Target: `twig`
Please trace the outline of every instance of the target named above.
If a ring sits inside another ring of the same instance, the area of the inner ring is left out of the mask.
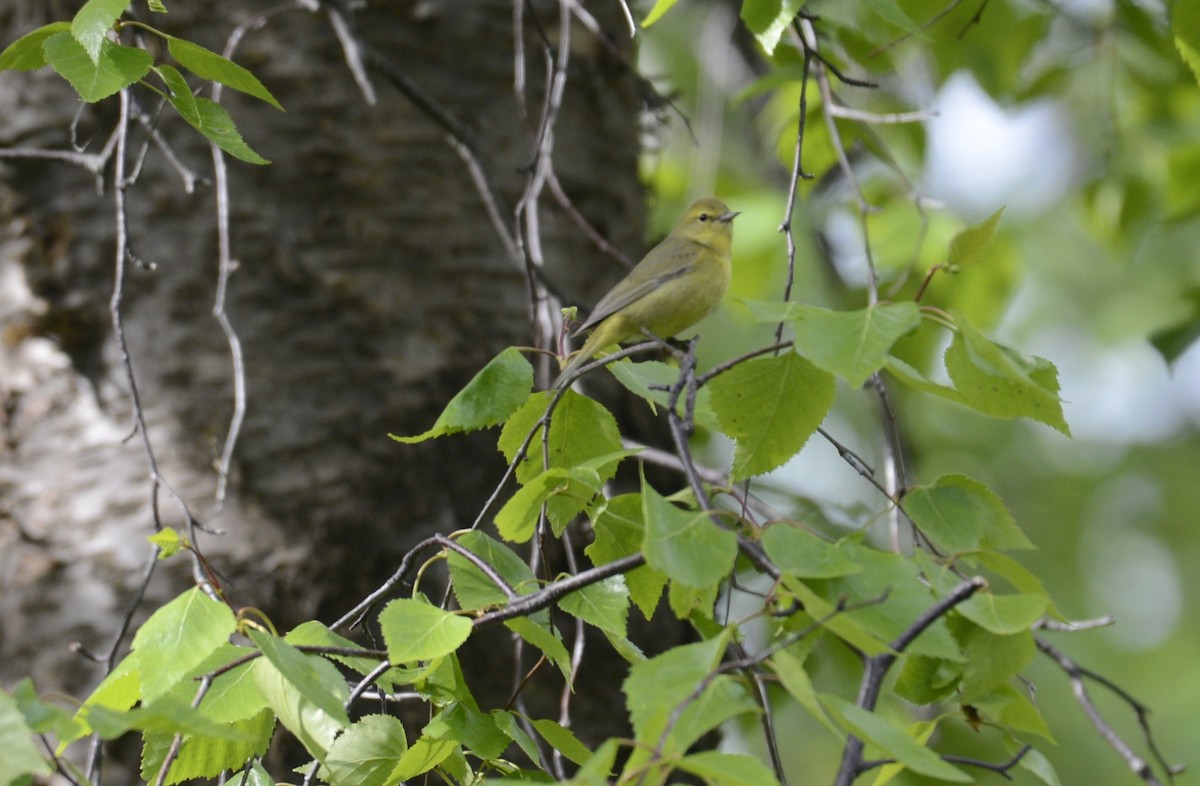
[[[473,620],[476,628],[488,627],[514,618],[527,616],[550,606],[567,594],[599,582],[614,575],[624,573],[645,564],[645,556],[639,552],[584,571],[552,583],[532,594],[522,596],[517,600],[501,608],[482,614]]]
[[[789,182],[787,199],[784,216],[778,230],[785,235],[787,250],[787,269],[783,300],[790,301],[795,277],[796,246],[793,229],[793,223],[799,180],[804,179],[812,179],[812,175],[804,171],[802,165],[802,154],[804,135],[807,123],[807,92],[812,56],[812,52],[806,45],[803,49],[804,55],[804,62],[799,101],[799,116],[796,140]],[[783,341],[784,320],[779,322],[775,334],[775,340],[777,344]]]
[[[1093,680],[1114,693],[1133,709],[1147,745],[1155,761],[1171,781],[1182,768],[1169,765],[1158,750],[1149,727],[1148,708],[1105,677],[1080,666],[1064,653],[1041,638],[1035,636],[1035,642],[1038,649],[1053,660],[1068,676],[1077,701],[1098,733],[1117,753],[1126,763],[1130,770],[1148,784],[1162,786],[1150,763],[1138,756],[1117,732],[1106,721],[1094,704],[1086,687],[1085,678]]]
[[[918,636],[938,619],[969,598],[987,584],[981,577],[974,577],[963,582],[919,617],[891,643],[888,651],[866,658],[856,705],[867,711],[874,710],[886,675],[899,656]],[[856,735],[852,734],[847,737],[840,766],[835,781],[835,786],[850,786],[862,771],[865,764],[863,759],[864,741]]]

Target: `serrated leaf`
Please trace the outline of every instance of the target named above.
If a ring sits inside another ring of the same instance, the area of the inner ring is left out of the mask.
[[[93,60],[78,41],[69,33],[60,32],[46,39],[42,47],[48,63],[56,72],[70,83],[86,102],[95,102],[114,94],[138,81],[148,73],[153,64],[153,57],[146,51],[138,48],[121,46],[105,39],[100,42],[97,58]]]
[[[606,505],[593,521],[595,537],[593,542],[584,551],[596,566],[606,564],[641,551],[645,536],[642,513],[642,499],[640,494],[625,494],[608,500]],[[632,600],[647,620],[652,617],[667,581],[666,575],[649,565],[644,565],[625,574],[625,580]]]
[[[649,564],[673,580],[694,588],[706,588],[718,584],[731,573],[737,553],[737,539],[733,532],[722,528],[712,521],[710,514],[702,511],[687,511],[675,506],[662,497],[643,480],[642,494],[643,504],[643,516],[646,526],[643,550]]]
[[[946,475],[939,478],[930,486],[916,486],[906,494],[903,503],[905,511],[919,530],[945,550],[955,554],[973,551],[980,548],[1032,548],[1033,546],[1018,528],[1012,516],[999,497],[981,483],[963,475]]]
[[[863,569],[838,544],[827,541],[801,529],[781,522],[770,525],[764,532],[762,542],[766,553],[780,569],[801,578],[830,578],[855,573]]]
[[[1001,208],[983,221],[968,227],[957,233],[951,241],[948,256],[948,263],[952,265],[963,266],[974,264],[983,259],[992,242],[996,226],[1005,209]]]
[[[945,698],[954,692],[962,675],[963,665],[945,659],[913,654],[906,656],[895,686],[895,691],[897,695],[917,705],[928,705]]]
[[[533,383],[533,368],[517,348],[509,347],[495,357],[460,391],[454,396],[429,430],[416,436],[389,435],[393,440],[410,444],[441,436],[491,427],[504,422],[528,399]]]
[[[811,679],[805,668],[803,659],[792,653],[792,647],[778,651],[772,655],[769,662],[784,689],[815,719],[838,739],[843,740],[845,735],[834,725],[820,704]]]
[[[1023,690],[1009,683],[1001,685],[987,695],[972,699],[970,703],[986,720],[1018,733],[1036,734],[1051,742],[1055,742],[1049,728],[1037,707]]]
[[[214,81],[263,101],[278,109],[284,109],[270,92],[250,71],[218,54],[191,42],[171,36],[165,36],[168,42],[168,48],[171,55],[181,65],[203,79]]]
[[[551,468],[530,480],[510,497],[494,517],[497,530],[506,541],[521,543],[527,542],[534,535],[542,506],[557,496],[565,497],[581,510],[604,486],[600,473],[588,468]],[[554,529],[555,535],[561,535],[566,523],[560,519]]]
[[[797,453],[823,420],[835,400],[834,377],[793,352],[788,352],[778,357],[754,359],[740,364],[711,381],[712,403],[725,434],[736,440],[732,472],[733,481],[741,480],[776,469]]]
[[[956,336],[944,356],[947,370],[965,404],[983,413],[1005,418],[1026,417],[1044,423],[1069,436],[1069,428],[1063,418],[1056,367],[1042,358],[1025,355],[1011,348],[990,340],[968,323],[960,319]]]
[[[265,753],[270,743],[275,724],[274,712],[264,709],[255,716],[228,724],[231,730],[243,735],[242,739],[218,739],[193,735],[185,736],[163,784],[175,784],[186,780],[215,778],[227,770],[236,771],[252,759]],[[175,734],[164,731],[147,731],[144,735],[141,769],[142,776],[147,782],[154,781],[175,741]]]
[[[888,358],[885,367],[894,377],[909,387],[915,390],[937,396],[960,404],[967,405],[965,395],[951,387],[932,381],[912,366],[893,356]]]
[[[87,0],[74,17],[70,25],[71,34],[93,63],[99,62],[102,46],[115,23],[131,4],[131,0]]]
[[[501,756],[511,741],[504,731],[500,728],[494,716],[481,712],[470,702],[458,701],[441,710],[423,730],[422,734],[432,739],[451,741],[467,749],[482,759],[493,759]]]
[[[541,427],[532,439],[526,458],[517,467],[517,478],[523,485],[541,474],[544,469],[582,467],[597,458],[620,455],[623,447],[615,418],[600,403],[568,389],[564,394],[554,412],[547,441],[548,465],[544,467]],[[529,433],[544,416],[551,394],[546,391],[533,395],[506,421],[497,445],[508,461],[514,461],[517,452]],[[547,504],[547,516],[555,527],[562,527],[586,507],[587,500],[563,494],[550,499]],[[595,468],[602,483],[607,483],[615,474],[617,466],[614,461]]]
[[[877,305],[855,311],[833,311],[821,308],[804,306],[791,310],[790,320],[797,349],[805,357],[821,368],[843,377],[855,388],[862,386],[866,379],[883,367],[893,346],[898,340],[918,327],[921,321],[919,309],[914,302],[902,302]]]
[[[410,599],[399,599],[389,602],[379,616],[379,624],[387,647],[389,659],[394,663],[407,663],[430,660],[453,653],[467,640],[472,630],[471,620],[466,617],[448,612],[418,600]]]
[[[988,695],[1020,673],[1036,657],[1036,646],[1031,632],[1027,630],[1013,635],[998,635],[970,622],[960,619],[951,623],[966,656],[962,669],[962,679],[960,683],[960,700],[967,703]]]
[[[798,599],[807,614],[813,618],[821,620],[821,625],[869,657],[888,651],[889,647],[870,630],[850,615],[838,612],[837,605],[830,602],[799,580],[785,575],[782,580],[783,586]]]
[[[160,549],[158,559],[167,559],[178,553],[183,548],[185,541],[175,529],[168,527],[164,528],[147,537],[148,541]]]
[[[15,699],[0,689],[0,750],[4,751],[0,759],[0,783],[6,784],[22,782],[32,776],[47,776],[55,770],[41,755],[35,742],[32,729],[27,725]]]
[[[680,369],[669,364],[657,361],[632,362],[626,359],[608,365],[609,372],[628,390],[647,401],[654,407],[666,407],[669,402],[669,387],[677,383]],[[711,407],[711,394],[708,387],[698,389],[694,404],[693,417],[695,425],[713,431],[719,431],[719,423]],[[678,413],[684,413],[687,404],[682,395],[677,405]]]
[[[181,680],[190,676],[193,669],[227,640],[237,627],[233,612],[226,605],[210,598],[198,588],[192,588],[157,610],[135,634],[132,648],[140,678],[142,702],[148,705],[165,694]]]
[[[563,597],[558,604],[563,611],[601,629],[622,636],[627,636],[627,627],[626,623],[630,601],[629,592],[625,584],[624,576],[617,574],[597,583],[586,586]]]
[[[823,704],[836,715],[857,735],[914,772],[947,781],[968,783],[974,781],[970,776],[943,760],[934,752],[878,715],[855,705],[836,695],[824,694],[819,697]]]
[[[251,164],[262,165],[271,163],[251,149],[244,141],[228,113],[224,108],[208,99],[196,97],[195,101],[196,107],[199,112],[199,121],[191,124],[214,144],[222,150],[238,159]]]
[[[47,39],[59,33],[69,31],[71,25],[67,22],[55,22],[36,29],[21,37],[0,52],[0,71],[7,70],[32,71],[45,66],[47,62],[43,46]]]
[[[699,684],[710,675],[719,663],[728,643],[728,634],[724,634],[709,640],[678,646],[632,667],[629,676],[622,685],[634,730],[640,737],[645,734],[657,715],[669,713],[688,698]]]
[[[1183,60],[1191,69],[1195,78],[1200,82],[1200,0],[1176,0],[1171,9],[1171,31],[1174,37],[1176,46]]]
[[[403,754],[388,777],[387,782],[394,783],[409,780],[436,767],[448,758],[459,747],[455,740],[436,740],[423,735]]]
[[[740,16],[746,26],[759,42],[766,54],[772,54],[782,35],[793,22],[806,0],[745,0],[742,5]]]
[[[675,5],[678,0],[656,0],[655,5],[647,15],[641,24],[643,28],[649,27],[653,24]]]
[[[536,591],[538,583],[525,561],[504,544],[479,531],[464,532],[455,541],[491,567],[519,594],[527,594]],[[505,592],[464,556],[452,550],[447,552],[447,557],[453,590],[460,607],[467,610],[477,610],[506,603],[508,599]]]
[[[384,786],[390,782],[389,777],[397,762],[407,749],[406,731],[401,721],[393,716],[375,714],[366,716],[356,721],[339,736],[331,747],[325,763],[333,783],[343,786]]]

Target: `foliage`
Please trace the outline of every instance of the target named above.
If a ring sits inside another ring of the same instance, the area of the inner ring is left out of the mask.
[[[344,637],[373,608],[374,596],[333,624],[311,620],[281,636],[254,611],[233,609],[215,588],[190,590],[154,613],[134,636],[132,651],[74,712],[38,697],[28,682],[0,695],[0,735],[12,755],[0,765],[0,785],[52,771],[30,735],[54,737],[58,753],[86,738],[142,734],[142,777],[167,784],[244,769],[255,782],[273,782],[259,762],[280,725],[312,755],[304,777],[349,786],[393,785],[431,772],[448,782],[668,783],[679,771],[719,785],[779,783],[778,752],[768,765],[749,755],[696,749],[706,734],[729,723],[759,721],[773,746],[771,703],[786,695],[840,743],[839,784],[878,769],[877,783],[901,776],[970,783],[980,769],[1007,774],[1018,767],[1047,785],[1060,780],[1042,750],[1055,739],[1024,678],[1039,650],[1082,685],[1082,670],[1041,636],[1064,619],[1041,580],[1009,554],[1034,545],[998,493],[961,471],[899,488],[840,443],[837,451],[885,500],[886,537],[877,539],[875,514],[864,514],[847,529],[775,513],[752,493],[752,483],[792,459],[819,430],[839,398],[868,385],[886,409],[895,389],[912,402],[944,401],[993,418],[1031,421],[1068,435],[1055,364],[992,339],[951,277],[967,268],[990,268],[1002,217],[999,212],[952,232],[945,217],[912,259],[892,243],[852,308],[826,308],[800,303],[787,292],[746,303],[750,314],[775,337],[702,371],[692,343],[671,349],[677,367],[628,359],[645,345],[605,359],[619,383],[667,420],[675,447],[667,462],[682,478],[674,489],[655,488],[641,471],[638,489],[611,497],[605,489],[621,465],[643,456],[605,405],[573,389],[535,390],[535,369],[516,348],[501,352],[450,402],[428,432],[393,438],[406,444],[499,426],[497,446],[510,468],[473,526],[416,546],[392,583],[409,579],[416,556],[433,552],[404,597],[385,603],[374,616],[385,649],[371,649]],[[585,746],[566,721],[480,706],[460,666],[458,652],[478,630],[502,624],[561,673],[569,689],[581,667],[571,655],[581,638],[564,620],[595,629],[630,666],[622,686],[633,736]],[[243,142],[224,109],[194,95],[181,71],[113,38],[136,24],[120,21],[130,2],[90,0],[73,19],[31,31],[0,54],[0,69],[54,68],[88,101],[99,101],[138,83],[162,95],[188,123],[226,152],[251,163],[266,163]],[[745,1],[740,12],[771,70],[752,91],[791,99],[835,70],[818,50],[804,3]],[[895,0],[863,0],[860,10],[821,24],[847,57],[860,57],[900,36],[921,45],[929,33]],[[222,56],[138,24],[166,41],[171,56],[185,70],[278,105],[257,79]],[[695,641],[647,658],[630,633],[630,614],[650,616],[661,605],[691,626]],[[592,535],[585,567],[549,576],[521,547],[581,532]],[[814,662],[830,651],[852,651],[863,667],[855,701],[823,685]],[[894,183],[854,183],[861,204],[872,187],[885,206],[880,222],[902,237],[923,217],[905,213]],[[1012,758],[986,762],[940,744],[948,729],[973,728]],[[728,470],[704,472],[692,454],[694,433],[733,444]],[[366,698],[420,701],[431,719],[418,731],[365,703]],[[1174,16],[1174,40],[1187,63],[1196,68],[1195,2],[1180,2]],[[847,151],[833,122],[804,153],[834,170]],[[862,150],[892,165],[899,156],[864,125],[843,129]],[[423,573],[444,561],[450,596],[422,587]],[[155,535],[164,556],[194,548],[182,535]],[[668,25],[674,0],[658,0],[644,24]],[[799,102],[787,130],[813,130]],[[910,704],[924,708],[919,721],[908,719]],[[832,114],[832,93],[824,92],[821,108]],[[801,175],[798,141],[792,188]]]

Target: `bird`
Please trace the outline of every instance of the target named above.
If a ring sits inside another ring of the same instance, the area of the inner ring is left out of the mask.
[[[574,337],[593,330],[582,347],[567,360],[552,389],[560,388],[571,379],[575,370],[605,348],[645,334],[664,339],[674,336],[697,323],[711,312],[722,298],[731,278],[732,220],[741,213],[730,210],[721,200],[711,197],[694,201],[668,236],[646,254],[638,264],[598,302],[588,318],[573,332]]]

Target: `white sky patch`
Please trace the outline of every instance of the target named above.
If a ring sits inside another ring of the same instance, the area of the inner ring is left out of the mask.
[[[1004,109],[989,97],[970,74],[959,72],[946,81],[934,102],[939,115],[926,122],[928,138],[926,186],[927,195],[945,202],[954,212],[973,218],[987,215],[1006,204],[1008,217],[1033,215],[1061,200],[1074,183],[1077,166],[1077,154],[1066,112],[1049,100],[1035,101],[1016,109]]]

